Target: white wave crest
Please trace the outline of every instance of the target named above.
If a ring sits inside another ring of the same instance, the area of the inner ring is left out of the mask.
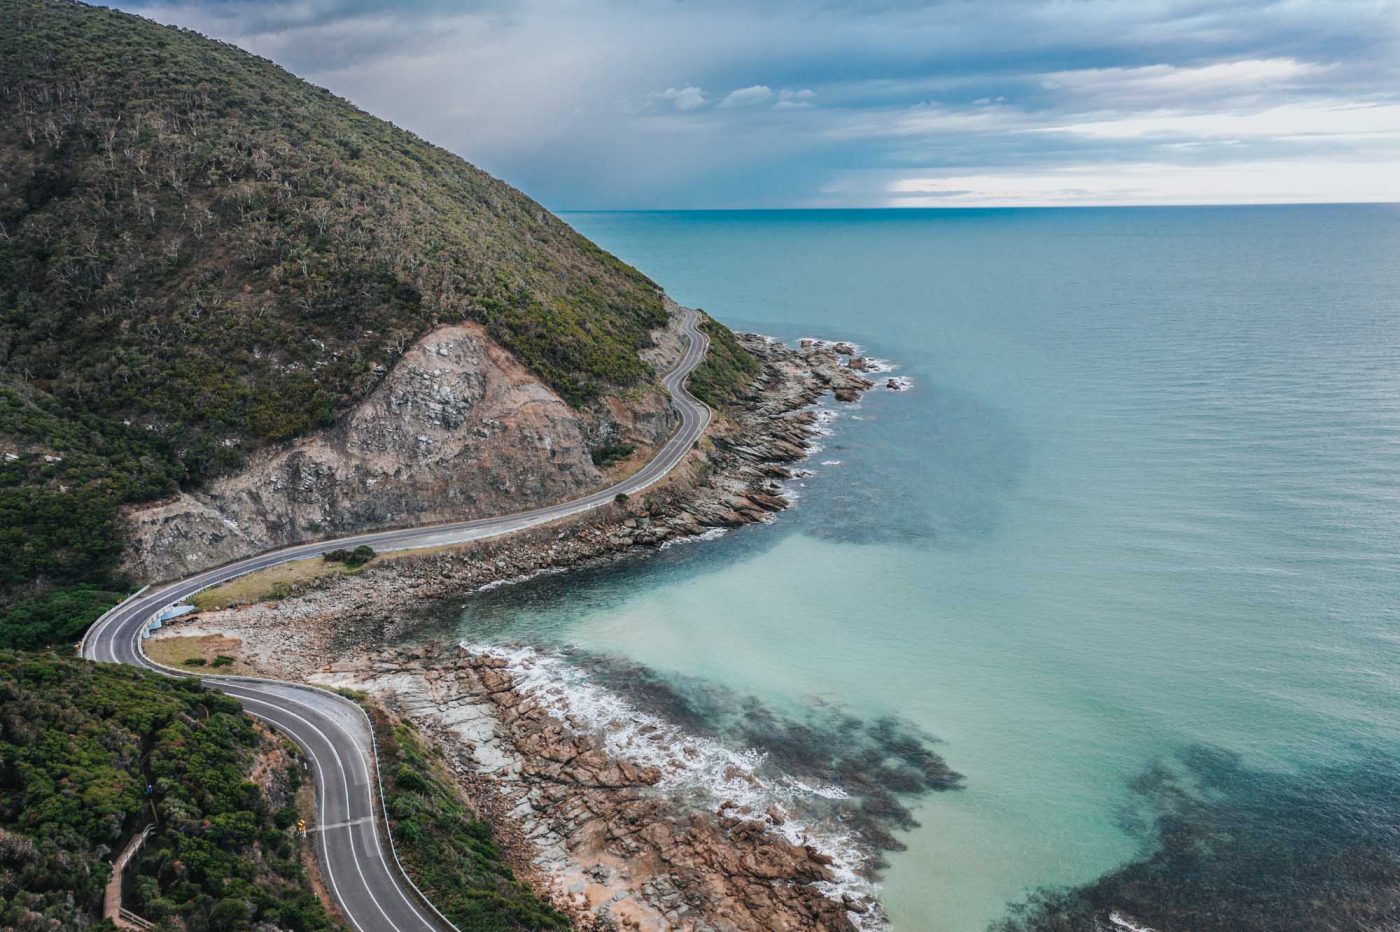
[[[728,532],[728,528],[716,527],[707,530],[701,533],[667,540],[662,543],[659,549],[664,550],[676,545],[695,543],[717,539],[724,536]]]
[[[662,775],[657,787],[716,812],[762,820],[772,806],[787,814],[787,806],[807,798],[832,800],[848,798],[840,786],[808,783],[787,775],[774,783],[757,774],[767,755],[756,749],[734,750],[712,740],[691,734],[669,722],[637,708],[612,691],[594,682],[586,672],[560,658],[530,648],[462,643],[466,651],[503,658],[519,692],[527,694],[557,718],[580,731],[598,737],[609,754],[640,766],[655,766]],[[855,837],[840,830],[819,828],[787,816],[779,826],[769,822],[768,829],[796,845],[809,845],[831,860],[832,881],[814,884],[825,896],[838,901],[849,898],[866,906],[867,912],[848,914],[859,929],[885,928],[876,885],[862,876],[868,855]]]
[[[569,571],[564,567],[546,567],[515,577],[495,580],[484,584],[478,588],[475,592],[486,592],[503,587],[517,585],[545,575],[556,575]]]

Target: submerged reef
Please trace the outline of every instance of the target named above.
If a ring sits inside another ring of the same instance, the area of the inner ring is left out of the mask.
[[[570,661],[589,671],[590,675],[634,705],[671,722],[687,732],[707,737],[730,747],[761,749],[764,758],[760,773],[840,788],[843,796],[830,802],[845,827],[871,851],[867,867],[872,873],[885,866],[879,852],[904,850],[894,832],[916,828],[910,805],[927,793],[959,788],[963,780],[932,748],[937,740],[909,722],[893,714],[863,719],[837,706],[815,700],[790,708],[778,709],[753,696],[729,690],[699,678],[663,675],[650,668],[624,659],[571,650],[566,653]],[[820,796],[808,796],[805,804],[811,807]]]
[[[1008,917],[992,926],[992,932],[1062,932],[1102,929],[1191,930],[1195,932],[1370,932],[1400,928],[1400,780],[1393,756],[1367,752],[1348,764],[1288,773],[1254,769],[1230,752],[1199,746],[1154,766],[1135,780],[1132,789],[1149,813],[1150,826],[1139,858],[1081,887],[1041,890],[1013,908]]]

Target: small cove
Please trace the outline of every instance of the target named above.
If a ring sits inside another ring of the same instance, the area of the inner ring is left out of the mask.
[[[878,723],[896,721],[963,779],[955,790],[898,784],[882,886],[894,929],[982,930],[1039,887],[1072,885],[1089,905],[1176,929],[1223,864],[1254,864],[1229,876],[1238,897],[1215,905],[1234,928],[1318,927],[1287,907],[1308,900],[1349,929],[1388,894],[1365,868],[1392,864],[1400,812],[1397,608],[1400,603],[1400,269],[1400,210],[1319,207],[1234,209],[578,214],[566,218],[591,238],[729,324],[791,340],[810,335],[853,340],[900,365],[915,387],[841,406],[792,508],[775,522],[594,570],[544,577],[425,609],[436,619],[420,636],[551,650],[630,702],[736,748],[771,754],[772,767],[811,768],[810,746],[858,733],[857,756],[892,760]],[[1315,859],[1295,873],[1264,855],[1292,851]],[[1151,857],[1195,847],[1211,854],[1195,862]]]

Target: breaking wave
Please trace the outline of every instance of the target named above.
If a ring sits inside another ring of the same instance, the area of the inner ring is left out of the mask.
[[[519,690],[580,732],[598,736],[609,754],[639,766],[654,766],[662,775],[657,788],[714,813],[768,821],[769,829],[796,845],[809,845],[829,858],[834,881],[816,884],[825,895],[835,900],[859,902],[867,929],[884,925],[873,875],[873,853],[855,831],[835,824],[818,825],[800,815],[818,804],[849,800],[851,794],[835,784],[764,773],[767,753],[756,748],[732,749],[719,741],[689,732],[664,718],[639,709],[617,692],[597,682],[589,672],[561,658],[526,646],[508,647],[463,643],[467,651],[503,658]]]

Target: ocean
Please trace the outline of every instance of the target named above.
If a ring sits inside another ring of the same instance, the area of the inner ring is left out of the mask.
[[[1003,928],[1306,929],[1400,929],[1400,237],[1400,208],[1385,206],[1225,208],[611,213],[566,213],[566,222],[664,285],[671,295],[733,326],[791,341],[808,336],[851,340],[913,381],[911,392],[872,392],[856,405],[832,404],[831,432],[792,488],[797,504],[776,521],[596,570],[505,586],[442,607],[427,636],[541,652],[622,707],[658,716],[754,766],[816,832],[850,849],[878,884],[893,929],[941,932]]]

